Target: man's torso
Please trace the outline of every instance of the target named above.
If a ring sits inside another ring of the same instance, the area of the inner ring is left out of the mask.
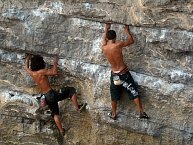
[[[111,64],[111,68],[113,72],[117,73],[123,70],[126,66],[126,64],[125,64],[123,59],[122,48],[120,47],[118,42],[114,42],[116,43],[111,43],[106,45],[102,47],[102,49],[110,64]]]
[[[33,72],[31,76],[36,83],[40,88],[42,92],[42,93],[46,93],[50,91],[51,89],[48,78],[48,76],[44,75],[43,76],[40,69],[39,71],[37,71]]]

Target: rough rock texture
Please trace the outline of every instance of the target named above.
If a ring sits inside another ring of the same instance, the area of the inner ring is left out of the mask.
[[[193,44],[193,0],[187,0],[74,0],[0,0],[0,117],[0,145],[7,145],[18,144],[29,145],[44,144],[54,145],[58,144],[73,145],[163,145],[169,144],[184,145],[193,145],[193,94],[192,88],[193,78]],[[110,67],[100,48],[100,44],[103,32],[104,22],[112,22],[112,29],[115,29],[118,35],[118,39],[125,39],[123,28],[123,24],[129,24],[136,43],[124,50],[124,57],[136,82],[138,83],[142,101],[146,112],[151,116],[150,121],[136,119],[137,111],[136,106],[127,97],[124,93],[118,107],[118,121],[111,121],[107,116],[107,112],[111,110],[109,85]],[[57,89],[62,86],[73,86],[77,88],[79,95],[79,101],[88,103],[86,111],[80,114],[76,112],[72,106],[72,102],[68,100],[60,102],[60,106],[63,125],[68,130],[65,138],[61,139],[48,112],[39,116],[35,112],[38,107],[35,97],[39,95],[39,91],[24,69],[25,60],[23,59],[26,51],[36,54],[40,54],[44,56],[48,65],[52,64],[53,54],[60,53],[59,66],[60,74],[58,78],[51,78],[52,86]]]

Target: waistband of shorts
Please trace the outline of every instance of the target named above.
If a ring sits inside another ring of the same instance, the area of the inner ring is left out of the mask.
[[[52,89],[50,90],[46,93],[42,93],[41,95],[47,96],[48,95],[55,90]]]
[[[119,72],[120,73],[115,73],[112,71],[110,72],[114,75],[124,75],[125,74],[130,70],[126,67]]]

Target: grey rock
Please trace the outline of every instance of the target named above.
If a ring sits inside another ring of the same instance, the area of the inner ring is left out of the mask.
[[[39,90],[36,85],[24,69],[25,61],[25,53],[40,54],[45,58],[47,68],[53,64],[53,55],[59,54],[59,77],[50,79],[51,84],[54,89],[58,89],[63,86],[73,86],[77,88],[79,101],[88,103],[85,112],[77,113],[74,109],[71,101],[66,100],[59,103],[62,122],[67,132],[62,144],[101,145],[119,145],[123,144],[130,145],[148,144],[157,145],[173,144],[184,145],[189,145],[193,144],[192,136],[193,132],[192,113],[192,96],[193,70],[192,72],[193,49],[192,45],[193,39],[193,13],[192,1],[188,0],[183,1],[157,0],[97,0],[35,0],[31,1],[15,0],[0,0],[0,127],[0,144],[44,144],[53,145],[60,144],[56,127],[49,113],[41,112],[38,113],[39,104],[35,98],[40,95]],[[139,90],[142,102],[146,112],[150,116],[150,120],[138,120],[136,106],[128,98],[124,92],[118,107],[118,118],[115,122],[106,115],[111,109],[110,90],[110,68],[108,63],[101,50],[101,42],[104,29],[104,23],[111,22],[113,28],[117,33],[117,38],[122,40],[127,38],[123,32],[123,25],[128,24],[133,35],[135,43],[129,47],[126,47],[123,52],[125,60],[135,81],[139,86]]]

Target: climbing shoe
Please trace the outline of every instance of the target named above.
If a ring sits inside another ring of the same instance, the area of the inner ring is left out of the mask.
[[[61,135],[64,136],[65,136],[65,131],[60,132]]]
[[[78,106],[79,109],[77,110],[81,113],[85,108],[87,104],[88,103],[84,103],[79,105]]]
[[[112,114],[112,112],[110,112],[107,114],[110,118],[111,119],[116,120],[117,118],[117,116],[113,117]]]
[[[139,118],[142,119],[149,119],[149,116],[144,112],[140,112]]]

